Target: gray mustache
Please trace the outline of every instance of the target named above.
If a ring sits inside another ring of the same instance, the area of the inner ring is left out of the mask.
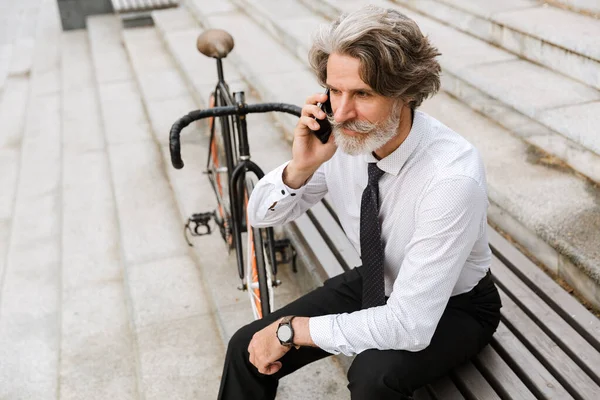
[[[336,122],[332,116],[327,117],[333,128],[338,130],[343,128],[354,132],[361,133],[368,133],[372,131],[377,128],[377,124],[372,123],[365,121],[354,120],[352,121]]]

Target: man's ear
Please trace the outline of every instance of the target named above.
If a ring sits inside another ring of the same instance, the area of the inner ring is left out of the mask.
[[[412,97],[402,97],[401,100],[404,106],[410,107],[410,103],[414,101],[414,98]]]

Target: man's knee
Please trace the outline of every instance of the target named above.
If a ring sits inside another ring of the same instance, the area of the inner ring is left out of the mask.
[[[348,387],[351,392],[352,399],[394,398],[401,399],[410,399],[415,388],[416,383],[413,374],[411,374],[409,366],[397,362],[393,363],[385,362],[386,357],[382,357],[382,351],[376,350],[368,350],[358,355],[357,355],[350,368],[347,375],[349,383]]]
[[[251,323],[246,325],[239,328],[230,339],[228,343],[228,347],[227,352],[231,354],[241,354],[245,356],[249,353],[247,350],[251,340],[254,334],[262,329],[255,321]]]

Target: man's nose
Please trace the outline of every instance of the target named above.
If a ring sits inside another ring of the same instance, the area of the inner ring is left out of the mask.
[[[334,113],[334,120],[339,123],[341,123],[356,118],[356,111],[354,106],[354,102],[347,96],[342,96],[339,101],[338,106]]]

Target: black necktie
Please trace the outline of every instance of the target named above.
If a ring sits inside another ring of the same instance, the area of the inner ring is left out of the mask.
[[[383,267],[384,255],[383,244],[381,238],[381,227],[378,216],[379,212],[379,197],[378,182],[384,172],[377,167],[376,163],[368,163],[368,183],[363,193],[361,203],[360,226],[360,234],[361,256],[363,268],[363,295],[362,304],[364,309],[385,304],[384,271]]]

